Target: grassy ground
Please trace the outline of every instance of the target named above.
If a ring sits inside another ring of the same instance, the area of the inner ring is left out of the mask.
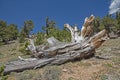
[[[19,51],[19,45],[17,41],[12,41],[14,42],[9,43],[11,44],[0,46],[0,64],[2,64],[8,61],[14,60],[18,58],[16,57],[21,54]]]
[[[46,66],[42,68],[34,70],[27,70],[19,73],[13,72],[8,75],[8,80],[120,80],[120,38],[118,39],[112,39],[105,42],[100,48],[96,50],[95,57],[89,59],[78,61],[73,62],[69,62],[65,64],[58,66]],[[20,44],[16,41],[14,43],[7,45],[1,46],[0,49],[0,64],[3,64],[9,61],[18,59],[18,55],[23,55],[23,54],[19,52],[19,48]]]

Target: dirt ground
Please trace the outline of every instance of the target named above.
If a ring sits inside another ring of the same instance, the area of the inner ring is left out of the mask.
[[[95,57],[89,59],[78,61],[65,63],[65,64],[57,66],[47,66],[34,70],[27,70],[19,73],[13,72],[8,75],[8,80],[120,80],[120,38],[116,39],[111,39],[105,42],[101,47],[96,50]],[[18,55],[22,55],[21,54],[18,50],[20,43],[19,45],[16,41],[15,43],[9,44],[9,47],[8,45],[2,46],[0,48],[0,64],[3,64],[9,61],[16,60]]]

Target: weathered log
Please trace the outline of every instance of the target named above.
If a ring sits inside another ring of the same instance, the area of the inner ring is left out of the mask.
[[[58,65],[62,64],[66,62],[73,61],[76,59],[80,59],[79,60],[83,58],[87,58],[94,55],[93,50],[94,52],[94,47],[90,46],[91,47],[88,47],[84,49],[76,51],[72,51],[65,53],[67,54],[57,55],[51,58],[47,58],[37,59],[32,60],[30,59],[26,59],[28,60],[24,59],[20,60],[7,63],[4,71],[4,74],[9,74],[11,72],[18,72],[28,69],[34,69],[39,68],[46,65]]]
[[[6,64],[6,67],[4,72],[5,74],[9,73],[13,71],[22,71],[28,69],[34,69],[47,65],[57,65],[62,64],[66,62],[73,61],[77,59],[81,60],[81,59],[90,57],[94,55],[95,51],[96,48],[100,47],[101,44],[108,39],[107,35],[107,31],[105,30],[103,30],[98,33],[92,37],[90,37],[91,35],[93,26],[92,23],[94,19],[94,16],[92,15],[88,18],[86,18],[81,31],[81,35],[79,34],[78,29],[76,26],[73,28],[68,24],[63,25],[70,30],[71,36],[71,40],[73,40],[69,43],[67,43],[61,42],[56,39],[52,37],[47,40],[49,44],[47,47],[36,47],[33,42],[33,40],[30,40],[30,46],[29,44],[28,49],[32,52],[35,57],[34,59],[24,59],[20,57],[18,58],[21,60],[11,62],[8,64]]]
[[[97,46],[102,44],[105,40],[106,39],[100,39],[103,41],[97,40],[96,43],[98,44],[94,45],[90,45],[81,47],[80,44],[76,43],[67,44],[67,45],[60,48],[61,47],[57,47],[56,49],[55,48],[51,49],[50,48],[48,52],[51,50],[51,51],[50,53],[46,54],[50,56],[51,57],[48,57],[40,59],[35,58],[31,60],[32,59],[24,59],[20,58],[20,60],[11,62],[7,64],[6,63],[6,67],[4,73],[7,74],[14,71],[18,72],[21,71],[28,69],[34,69],[47,65],[57,65],[62,64],[66,62],[73,61],[76,59],[80,59],[79,60],[81,59],[90,57],[94,55],[95,50],[97,47]],[[54,55],[51,55],[52,53],[51,53],[52,51],[53,50],[53,53],[57,49],[60,49],[56,52],[55,53],[61,53],[63,54],[56,55],[52,56]]]
[[[62,43],[58,45],[51,47],[45,50],[41,51],[37,53],[35,53],[36,58],[37,57],[41,57],[39,58],[44,57],[52,57],[59,54],[59,55],[62,54],[66,53],[70,51],[75,51],[80,50],[86,48],[86,47],[91,45],[95,47],[95,50],[97,48],[107,39],[106,30],[103,30],[101,31],[97,34],[88,40],[85,41],[81,43],[74,43],[62,44]]]
[[[69,29],[69,30],[71,34],[71,42],[73,43],[63,43],[59,41],[52,37],[52,38],[47,39],[47,40],[49,44],[49,48],[45,49],[44,47],[45,50],[41,49],[43,50],[40,49],[36,51],[34,50],[37,48],[34,48],[34,44],[33,44],[29,46],[33,46],[33,49],[29,50],[36,56],[34,57],[41,57],[39,58],[43,57],[47,57],[54,56],[58,54],[61,54],[66,53],[66,52],[71,50],[72,51],[79,49],[85,48],[83,47],[89,45],[88,41],[92,32],[93,24],[92,26],[93,19],[94,21],[94,17],[92,14],[89,18],[85,18],[85,22],[84,23],[81,31],[81,35],[79,34],[78,29],[76,26],[74,28],[69,25],[70,24],[65,24],[64,26]],[[104,36],[105,35],[100,35],[102,34],[98,35],[97,36],[98,37],[98,38],[95,40],[99,39]],[[105,34],[104,32],[101,33]],[[93,43],[92,41],[89,42]],[[99,37],[98,36],[102,36],[100,37]],[[92,38],[91,40],[93,40]],[[31,41],[30,43],[32,43]]]
[[[18,72],[28,69],[33,69],[37,67],[39,64],[39,67],[41,67],[47,64],[53,60],[51,59],[43,59],[39,60],[37,59],[35,60],[28,61],[24,60],[20,60],[7,63],[5,67],[4,74],[9,74],[11,72]]]

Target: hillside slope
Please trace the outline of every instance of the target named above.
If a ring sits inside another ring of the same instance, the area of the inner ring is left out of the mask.
[[[105,42],[100,48],[96,50],[95,57],[89,59],[78,61],[70,62],[62,65],[56,66],[46,66],[39,69],[33,70],[27,70],[19,73],[13,72],[12,73],[8,75],[8,80],[120,80],[120,46],[120,38],[118,39],[112,39]],[[5,45],[0,47],[0,64],[1,64],[5,63],[9,61],[18,59],[18,55],[22,55],[23,54],[19,52],[19,48],[20,44],[16,41],[13,41],[15,42],[8,45]]]

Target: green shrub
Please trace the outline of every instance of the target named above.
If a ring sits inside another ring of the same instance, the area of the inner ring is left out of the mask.
[[[71,36],[70,32],[69,32],[66,30],[61,30],[56,28],[52,28],[54,29],[51,29],[48,36],[47,37],[47,38],[52,37],[54,37],[60,41],[69,42],[70,42],[71,38],[69,37]]]
[[[23,42],[20,46],[19,51],[22,53],[26,55],[30,55],[30,51],[28,50],[26,50],[26,49],[29,44],[30,43],[26,41],[23,45]]]
[[[69,31],[65,30],[61,30],[57,28],[53,28],[49,30],[49,34],[48,35],[42,32],[38,32],[36,35],[36,38],[35,45],[38,45],[45,44],[47,39],[51,37],[54,37],[58,40],[64,42],[70,42],[71,40],[71,35]]]
[[[7,80],[8,76],[4,76],[4,70],[5,66],[3,65],[4,66],[0,66],[0,80]]]
[[[39,31],[36,35],[37,39],[36,37],[35,45],[45,44],[44,43],[46,42],[45,38],[46,40],[46,37],[44,33],[40,32]]]

